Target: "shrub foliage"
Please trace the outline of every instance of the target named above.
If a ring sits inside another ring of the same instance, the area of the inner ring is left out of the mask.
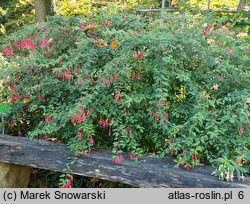
[[[67,19],[56,17],[43,24],[26,27],[21,31],[12,35],[8,40],[2,50],[3,55],[11,62],[11,68],[4,70],[7,76],[2,77],[7,101],[12,104],[12,111],[9,115],[7,125],[9,133],[41,139],[56,138],[69,144],[70,148],[77,154],[89,155],[96,148],[112,148],[114,155],[112,160],[116,163],[122,162],[123,151],[130,152],[131,160],[138,160],[141,154],[155,154],[161,156],[175,156],[176,166],[183,166],[188,170],[192,167],[207,162],[218,165],[216,172],[222,179],[232,180],[234,171],[239,176],[248,170],[250,157],[249,152],[250,137],[249,102],[249,42],[229,32],[220,19],[186,15],[180,16],[163,14],[160,20],[134,15],[114,15],[109,17],[102,15],[98,18],[88,20],[78,17]]]

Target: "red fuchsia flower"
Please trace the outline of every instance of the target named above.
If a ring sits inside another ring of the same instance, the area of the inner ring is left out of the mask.
[[[137,78],[139,81],[141,79],[141,75],[138,75]]]
[[[13,56],[13,52],[12,47],[9,47],[9,49],[5,49],[2,53],[4,54],[2,55],[9,56]]]
[[[132,78],[135,78],[136,75],[134,71],[131,75]]]
[[[166,113],[164,117],[165,120],[168,120],[168,116],[169,117],[167,113]]]
[[[115,157],[117,158],[112,161],[117,164],[118,164],[122,162],[123,158],[123,157],[124,156],[120,155]]]
[[[67,70],[64,75],[66,79],[67,78],[69,81],[71,77],[71,72],[68,70]]]
[[[21,49],[24,49],[35,50],[35,46],[32,40],[28,39],[24,39],[26,40],[22,41],[21,45]]]
[[[93,77],[90,77],[89,80],[91,82],[93,82]]]
[[[194,160],[198,160],[198,159],[197,155],[193,154],[192,155],[192,159]]]
[[[190,171],[191,167],[190,169],[190,166],[187,166],[184,168],[188,171]]]
[[[94,144],[94,140],[91,138],[89,141],[90,144]]]
[[[209,25],[207,26],[207,30],[209,30],[213,27],[210,25]]]
[[[116,102],[118,99],[120,95],[120,92],[119,91],[115,93],[114,98],[114,104],[116,104]]]
[[[16,47],[16,48],[20,50],[21,48],[21,43],[20,43],[17,41],[14,42],[14,43]]]
[[[80,131],[78,131],[78,140],[81,141],[82,141],[82,135]]]
[[[68,181],[67,182],[65,186],[65,188],[72,188],[72,184],[70,180]]]
[[[101,82],[101,83],[105,83],[105,81],[104,77],[102,77]]]
[[[134,58],[138,60],[142,59],[144,56],[142,52],[140,51],[136,52],[138,53],[135,52],[134,54]]]
[[[136,32],[137,35],[141,32],[139,28],[138,29],[137,27]]]
[[[70,175],[69,179],[71,183],[72,181],[73,183],[74,178],[73,180],[73,175]]]
[[[111,76],[108,81],[111,83],[112,83],[113,79]]]
[[[204,28],[204,30],[202,30],[202,34],[205,35],[207,34],[207,32]]]
[[[124,104],[123,103],[123,100],[121,98],[120,100],[120,105]]]
[[[241,126],[239,130],[240,134],[243,134],[244,132],[244,130],[242,126]]]
[[[45,47],[46,44],[46,47],[49,47],[49,41],[46,39],[41,39],[40,41],[40,45],[41,47]]]
[[[19,101],[19,95],[15,94],[11,94],[13,95],[10,95],[10,103],[14,103],[18,101]]]
[[[232,50],[228,50],[227,53],[228,58],[229,60],[232,53]]]
[[[130,160],[134,160],[136,156],[135,154],[129,154],[129,156]]]
[[[148,115],[152,116],[150,115],[152,115],[152,111],[151,109],[148,111]]]
[[[165,125],[165,121],[163,120],[161,124],[162,124],[163,127]]]
[[[50,117],[45,117],[45,122],[48,123],[51,121]]]
[[[156,120],[160,120],[161,117],[160,114],[156,114],[155,116]]]
[[[10,89],[15,92],[17,87],[17,85],[15,84],[12,86],[10,86]]]
[[[82,113],[81,122],[83,122],[87,119],[86,118],[85,112]]]
[[[250,121],[248,124],[248,128],[250,128]]]
[[[86,115],[90,115],[90,109],[88,108]]]
[[[82,21],[79,25],[80,29],[82,29],[83,31],[84,27]]]

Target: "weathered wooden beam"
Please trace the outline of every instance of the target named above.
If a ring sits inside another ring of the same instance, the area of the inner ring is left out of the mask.
[[[123,154],[124,159],[121,164],[114,164],[112,161],[112,155],[111,151],[96,151],[89,157],[80,157],[72,168],[74,174],[90,177],[95,177],[107,180],[120,182],[132,185],[138,187],[209,187],[213,188],[232,187],[250,187],[250,181],[249,177],[242,182],[235,181],[230,183],[218,180],[216,177],[210,175],[213,170],[209,166],[193,168],[190,172],[180,168],[178,169],[174,168],[173,160],[169,158],[162,160],[146,156],[141,158],[139,164],[136,164],[130,161],[128,154]],[[18,164],[43,169],[48,169],[60,172],[63,172],[67,163],[71,162],[70,158],[73,156],[65,144],[57,144],[52,142],[36,140],[31,140],[27,138],[19,137],[13,137],[1,134],[0,135],[0,162]]]

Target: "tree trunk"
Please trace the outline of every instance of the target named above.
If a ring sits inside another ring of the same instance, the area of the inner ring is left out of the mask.
[[[35,10],[36,18],[36,22],[39,22],[40,23],[45,21],[46,14],[45,9],[44,1],[42,0],[34,0]]]
[[[246,3],[246,0],[240,0],[238,6],[237,5],[237,10],[243,10],[244,7]]]
[[[49,15],[53,15],[54,13],[54,4],[53,0],[34,0],[35,5],[36,21],[37,22],[44,22],[46,20],[46,16]]]

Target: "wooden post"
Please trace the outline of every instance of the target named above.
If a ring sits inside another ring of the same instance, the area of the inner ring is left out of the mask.
[[[240,0],[238,5],[237,8],[238,11],[243,10],[244,7],[246,3],[246,0]]]
[[[13,164],[3,163],[0,162],[0,188],[27,188],[29,183],[30,175],[30,167]]]
[[[207,8],[209,12],[211,9],[211,1],[209,0],[207,0]]]
[[[165,7],[165,0],[162,0],[162,9],[166,8]]]

